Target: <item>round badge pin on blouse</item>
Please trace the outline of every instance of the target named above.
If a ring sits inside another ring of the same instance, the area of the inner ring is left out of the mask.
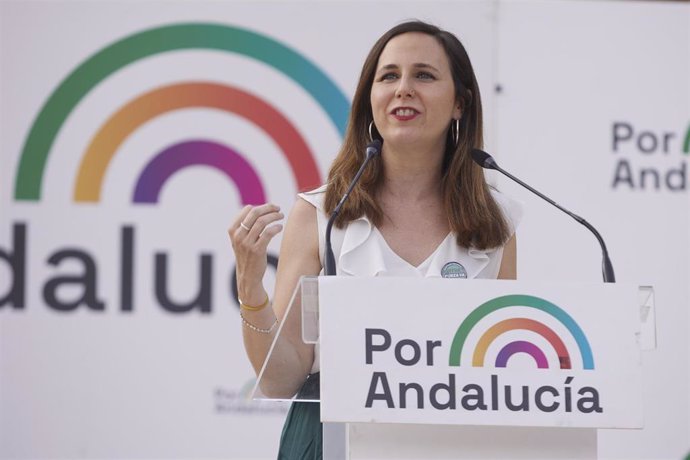
[[[441,276],[444,278],[458,278],[465,279],[467,278],[467,274],[466,270],[463,265],[457,262],[448,262],[442,267],[441,272]]]

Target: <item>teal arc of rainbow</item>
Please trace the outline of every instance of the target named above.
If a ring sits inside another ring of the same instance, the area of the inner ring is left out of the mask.
[[[112,74],[134,62],[157,54],[186,49],[206,49],[239,54],[258,60],[278,70],[297,83],[319,104],[340,134],[344,136],[349,110],[349,102],[347,98],[319,67],[296,51],[273,39],[249,30],[221,24],[203,23],[186,23],[165,26],[143,31],[124,38],[98,51],[73,70],[58,86],[49,97],[35,119],[22,150],[16,177],[14,198],[18,200],[36,201],[40,199],[44,171],[51,148],[64,122],[81,100],[95,87]]]
[[[504,308],[515,307],[525,307],[537,309],[550,315],[563,324],[575,340],[582,359],[582,368],[589,370],[594,369],[594,360],[590,345],[583,331],[574,319],[561,308],[547,300],[534,296],[518,294],[513,294],[499,297],[489,300],[472,311],[459,326],[452,341],[449,359],[449,366],[460,366],[464,347],[471,331],[481,320],[490,314]],[[472,366],[483,366],[483,360],[486,349],[491,341],[502,332],[514,329],[522,329],[531,330],[544,336],[557,352],[562,370],[571,367],[571,359],[561,339],[548,327],[537,321],[525,318],[511,318],[498,323],[484,333],[480,339],[474,351]],[[500,352],[496,363],[497,367],[503,367],[509,356],[517,352],[530,352],[522,346],[512,346]],[[538,364],[542,356],[530,353]]]

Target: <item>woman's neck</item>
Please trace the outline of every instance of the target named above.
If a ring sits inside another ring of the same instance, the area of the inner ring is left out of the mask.
[[[407,202],[416,202],[439,198],[441,194],[441,165],[443,158],[443,152],[435,153],[426,152],[422,154],[410,151],[402,152],[384,148],[382,154],[384,179],[381,192],[391,198],[410,200]]]

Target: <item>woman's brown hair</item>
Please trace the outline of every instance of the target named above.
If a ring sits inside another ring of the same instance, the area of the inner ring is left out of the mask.
[[[508,226],[500,209],[491,194],[482,169],[471,160],[470,150],[483,147],[482,109],[479,89],[470,60],[462,44],[454,35],[435,26],[419,21],[412,21],[395,26],[387,32],[375,43],[364,63],[354,98],[343,145],[330,169],[324,205],[326,214],[331,214],[364,160],[366,146],[369,142],[369,124],[373,119],[370,94],[379,58],[387,43],[395,36],[410,32],[421,32],[434,37],[444,49],[448,59],[458,101],[462,112],[457,146],[449,129],[442,167],[442,190],[445,210],[451,230],[456,233],[458,245],[482,249],[493,248],[505,243],[509,236]],[[364,215],[377,227],[383,219],[383,213],[375,198],[383,179],[383,163],[379,155],[372,160],[335,221],[335,225],[341,228],[351,221]],[[379,138],[374,126],[372,134]]]

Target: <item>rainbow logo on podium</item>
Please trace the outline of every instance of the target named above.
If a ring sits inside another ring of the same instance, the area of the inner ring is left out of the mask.
[[[569,332],[577,345],[577,354],[581,360],[583,369],[589,370],[594,369],[594,361],[590,345],[583,331],[571,316],[558,306],[542,298],[526,295],[506,295],[485,302],[470,313],[458,328],[452,342],[449,360],[449,366],[461,366],[461,359],[469,334],[482,319],[501,309],[515,307],[529,307],[547,313],[561,323]],[[499,321],[486,329],[480,336],[472,353],[472,367],[486,367],[486,356],[488,348],[498,337],[507,332],[520,330],[532,332],[544,338],[553,349],[558,357],[560,369],[571,369],[573,362],[570,352],[559,335],[547,325],[534,319],[521,317],[523,318],[510,318]],[[538,345],[526,340],[515,340],[504,345],[499,351],[493,364],[497,368],[506,368],[509,358],[518,353],[525,353],[533,358],[538,368],[550,368],[545,352]]]
[[[49,97],[32,125],[23,148],[16,176],[15,199],[22,201],[39,201],[48,156],[61,128],[73,110],[90,91],[111,75],[132,63],[163,53],[180,50],[199,49],[234,53],[254,59],[277,70],[297,84],[320,106],[340,135],[344,135],[349,109],[349,100],[322,70],[298,52],[271,38],[245,29],[220,24],[186,23],[153,28],[124,38],[102,49],[83,62],[66,77]],[[299,190],[305,190],[321,184],[318,166],[308,144],[292,123],[271,104],[245,90],[225,84],[205,81],[185,81],[152,89],[128,101],[113,113],[96,131],[82,156],[74,186],[74,202],[99,202],[106,172],[119,147],[137,129],[151,120],[175,110],[190,108],[210,108],[238,115],[259,128],[279,147],[286,159]],[[132,198],[133,203],[157,203],[162,186],[173,174],[189,166],[204,165],[218,170],[237,185],[244,205],[266,202],[266,196],[259,175],[236,148],[206,139],[185,139],[158,151],[138,175]]]

